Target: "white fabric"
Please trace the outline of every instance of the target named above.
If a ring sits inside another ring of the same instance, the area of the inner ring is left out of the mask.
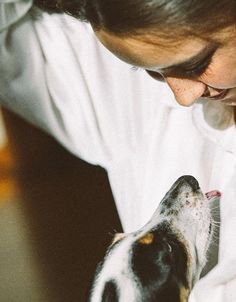
[[[52,135],[71,152],[89,162],[103,166],[107,171],[119,214],[125,231],[133,231],[147,222],[165,193],[176,179],[183,174],[190,174],[196,177],[204,191],[217,189],[223,192],[221,203],[222,226],[220,241],[220,262],[214,269],[198,282],[191,295],[190,302],[236,302],[236,176],[236,129],[233,121],[232,108],[216,103],[199,102],[189,109],[176,104],[172,94],[166,86],[151,79],[142,71],[136,72],[128,65],[118,60],[96,40],[90,27],[68,16],[43,14],[40,19],[31,11],[22,16],[22,4],[27,13],[30,1],[0,1],[1,16],[5,15],[6,25],[1,20],[0,45],[0,98],[3,105],[16,112]],[[9,6],[15,4],[15,14],[6,18]]]

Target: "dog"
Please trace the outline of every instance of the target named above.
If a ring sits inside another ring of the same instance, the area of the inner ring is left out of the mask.
[[[192,176],[187,175],[179,178],[173,185],[162,200],[150,221],[143,227],[137,231],[129,234],[117,234],[113,242],[107,251],[104,259],[98,266],[90,293],[89,302],[187,302],[191,290],[198,279],[207,259],[207,251],[212,237],[213,229],[213,224],[209,204],[209,200],[216,197],[220,197],[219,191],[212,191],[206,194],[203,194],[196,179]]]

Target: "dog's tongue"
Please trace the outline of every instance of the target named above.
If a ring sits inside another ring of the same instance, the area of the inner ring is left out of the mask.
[[[221,197],[221,192],[217,191],[218,190],[215,190],[205,193],[205,195],[209,201],[210,200],[213,198],[217,198],[216,197],[218,198]]]

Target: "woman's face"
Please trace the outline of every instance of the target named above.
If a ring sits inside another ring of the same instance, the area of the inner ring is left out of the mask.
[[[158,80],[165,80],[173,92],[178,103],[185,106],[190,106],[200,97],[229,105],[236,105],[236,27],[234,25],[216,34],[207,41],[196,37],[188,38],[183,38],[175,44],[168,39],[158,38],[158,35],[147,35],[127,37],[120,37],[103,30],[97,31],[96,34],[100,41],[112,52],[118,57],[128,63],[146,70],[149,75]]]

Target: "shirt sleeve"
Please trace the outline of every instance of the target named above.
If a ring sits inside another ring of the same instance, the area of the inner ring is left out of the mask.
[[[16,22],[27,13],[27,11],[31,8],[32,4],[32,0],[1,0],[0,3],[0,32]]]
[[[137,145],[152,129],[151,123],[155,120],[158,100],[165,98],[166,90],[162,84],[158,84],[143,72],[136,72],[127,64],[120,61],[97,41],[90,26],[68,16],[60,14],[47,14],[33,8],[18,22],[12,25],[10,30],[4,29],[0,34],[1,43],[0,48],[0,99],[2,104],[33,124],[44,130],[55,138],[65,147],[75,155],[93,164],[97,164],[107,168],[123,158],[131,155],[137,149]],[[167,98],[171,98],[168,94]]]

